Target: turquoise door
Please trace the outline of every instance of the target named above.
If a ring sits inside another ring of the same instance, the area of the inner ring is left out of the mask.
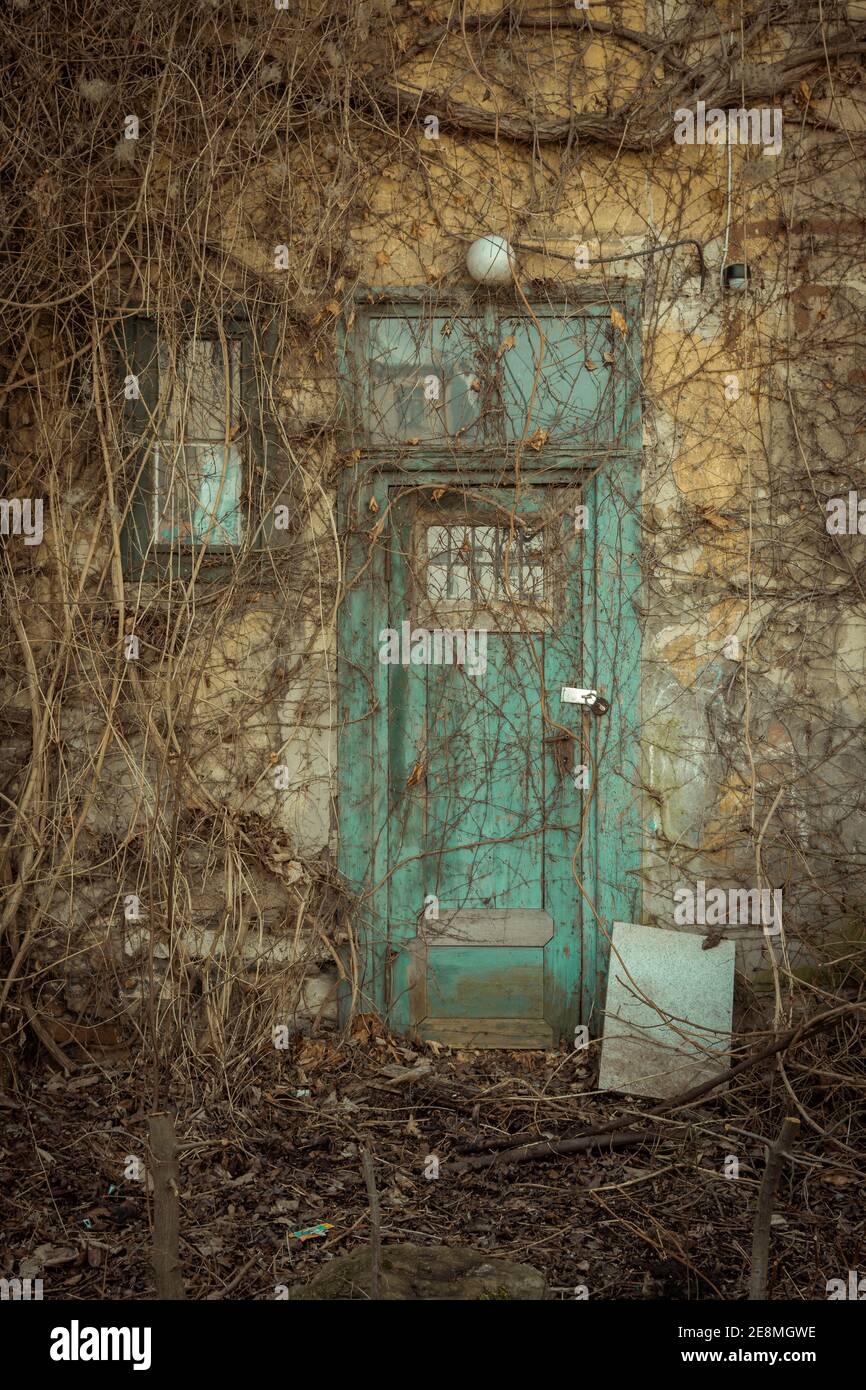
[[[560,707],[561,689],[582,681],[580,516],[573,490],[541,486],[523,491],[440,485],[394,489],[387,640],[393,641],[387,683],[389,741],[388,912],[391,964],[388,991],[391,1017],[398,1029],[459,1046],[551,1047],[569,1029],[580,984],[581,906],[572,867],[580,847],[581,811],[591,769],[581,749],[590,714],[573,705]]]
[[[558,315],[544,307],[545,353],[534,345],[535,325],[509,312],[488,311],[482,321],[427,319],[416,308],[405,321],[376,309],[359,341],[373,361],[356,409],[366,424],[354,440],[361,460],[343,487],[343,523],[349,535],[346,596],[340,611],[340,676],[343,729],[340,747],[340,862],[359,899],[345,1006],[382,1012],[397,1032],[466,1047],[555,1047],[600,1008],[611,922],[638,916],[637,702],[639,647],[631,596],[638,579],[636,406],[610,336],[610,305]],[[611,704],[604,715],[562,700],[563,687],[596,688]],[[436,415],[422,386],[439,380]]]

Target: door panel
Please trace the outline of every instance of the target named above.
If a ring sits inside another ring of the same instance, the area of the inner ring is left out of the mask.
[[[582,793],[572,776],[586,716],[573,706],[560,711],[559,690],[581,679],[580,591],[581,583],[580,533],[574,529],[575,489],[529,488],[519,498],[512,489],[439,489],[435,506],[429,489],[399,489],[393,503],[388,622],[395,632],[409,627],[400,662],[389,669],[388,701],[390,812],[388,829],[390,1012],[397,1028],[468,1046],[550,1047],[572,1030],[580,1014],[581,900],[579,889]],[[434,661],[435,645],[424,645],[420,633],[461,628],[485,633],[484,663],[476,662]]]
[[[488,946],[484,947],[440,947],[428,954],[428,1018],[435,1019],[448,1016],[479,1019],[495,1016],[503,1018],[541,1018],[543,1014],[543,950],[534,947],[512,948]]]
[[[484,676],[469,677],[461,667],[429,666],[426,673],[428,751],[426,786],[426,844],[439,850],[427,873],[428,891],[449,907],[541,908],[544,813],[544,780],[540,690],[543,655],[541,638],[512,633],[490,633],[487,639],[487,668]]]
[[[427,924],[426,934],[428,946],[452,945],[474,945],[497,946],[531,945],[544,946],[553,936],[553,920],[543,911],[470,909],[440,912],[438,920]]]

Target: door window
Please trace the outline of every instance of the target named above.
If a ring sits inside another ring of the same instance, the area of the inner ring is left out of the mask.
[[[544,598],[544,551],[542,530],[513,532],[504,526],[463,524],[433,525],[426,529],[427,595],[431,602],[456,600],[477,603],[510,600],[541,602]]]

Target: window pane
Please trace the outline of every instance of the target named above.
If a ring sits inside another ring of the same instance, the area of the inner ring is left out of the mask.
[[[533,535],[517,530],[512,534],[507,527],[483,525],[428,526],[426,533],[427,559],[427,594],[431,601],[462,601],[485,602],[510,599],[537,602],[543,601],[545,589],[543,538],[540,531]]]
[[[534,437],[538,430],[545,431],[551,440],[569,440],[582,436],[600,442],[613,438],[613,376],[610,346],[607,335],[607,320],[596,314],[559,318],[545,315],[538,318],[544,336],[543,349],[537,327],[525,318],[504,319],[503,333],[514,338],[514,345],[501,355],[500,389],[506,417],[506,437],[510,441]]]
[[[226,339],[226,354],[219,340],[193,338],[180,343],[174,354],[164,341],[159,344],[160,393],[166,408],[166,433],[169,438],[190,441],[224,443],[239,423],[239,365],[238,342]]]
[[[162,545],[176,541],[188,543],[206,540],[213,545],[239,545],[241,540],[241,456],[233,445],[227,449],[210,444],[192,444],[173,450],[161,448],[156,451],[156,541]]]
[[[370,387],[371,434],[375,439],[399,441],[414,439],[460,442],[478,439],[482,401],[482,374],[484,358],[481,320],[475,324],[446,317],[404,317],[389,316],[370,319],[367,351]]]

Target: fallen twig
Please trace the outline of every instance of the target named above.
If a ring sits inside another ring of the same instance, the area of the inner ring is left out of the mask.
[[[222,1299],[235,1289],[259,1257],[259,1251],[255,1251],[241,1266],[229,1282],[221,1289],[208,1293],[205,1301],[214,1301]]]
[[[362,1170],[366,1185],[370,1204],[371,1285],[371,1296],[373,1300],[379,1300],[381,1291],[381,1229],[379,1199],[371,1154],[365,1147],[361,1153]]]
[[[772,1208],[781,1173],[785,1151],[801,1128],[799,1117],[785,1117],[778,1137],[768,1149],[767,1161],[759,1194],[754,1223],[749,1301],[758,1301],[766,1299],[767,1293],[769,1245]]]

